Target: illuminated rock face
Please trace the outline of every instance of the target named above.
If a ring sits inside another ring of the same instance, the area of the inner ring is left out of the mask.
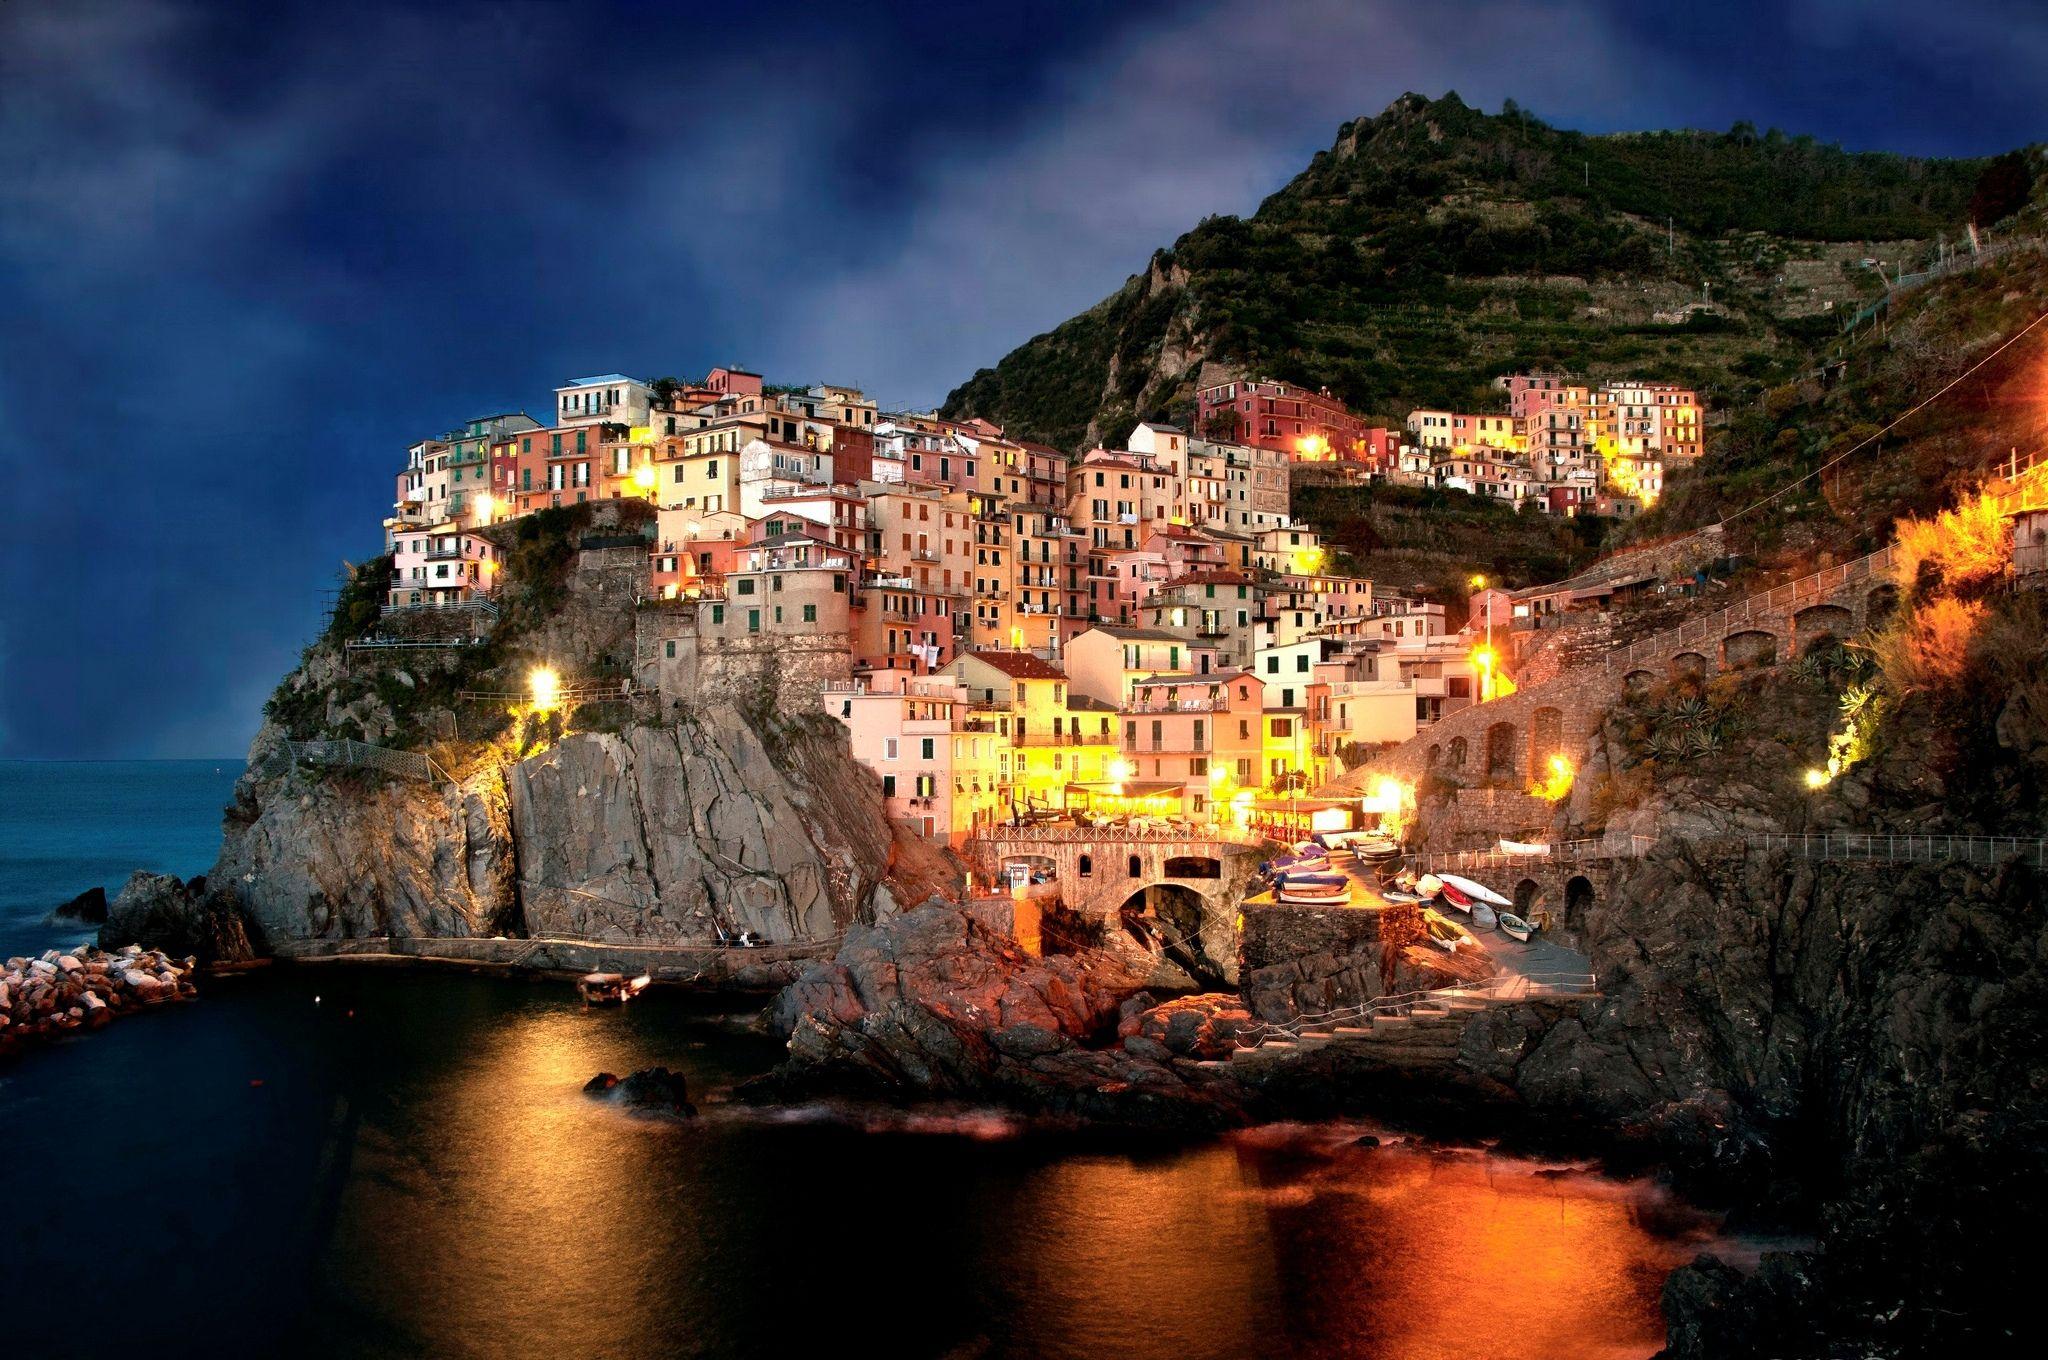
[[[1119,1028],[1147,1011],[1136,977],[1110,952],[1034,958],[952,906],[928,905],[872,927],[852,927],[835,960],[814,965],[778,997],[770,1016],[789,1037],[789,1060],[748,1092],[756,1100],[830,1095],[889,1098],[924,1097],[1002,1102],[1025,1110],[1128,1123],[1204,1128],[1244,1122],[1246,1094],[1226,1072],[1179,1059],[1142,1033],[1142,1018],[1127,1038]]]
[[[240,784],[212,881],[269,941],[387,936],[438,938],[500,935],[662,943],[710,943],[744,933],[775,944],[835,936],[861,910],[956,888],[959,876],[942,851],[900,833],[884,817],[871,780],[829,731],[798,725],[780,735],[774,753],[745,718],[727,706],[679,723],[573,736],[524,761],[481,771],[459,787],[249,773]]]

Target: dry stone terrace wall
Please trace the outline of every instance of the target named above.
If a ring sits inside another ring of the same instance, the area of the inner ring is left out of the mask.
[[[1546,682],[1528,685],[1509,697],[1458,710],[1341,781],[1342,787],[1359,788],[1376,774],[1417,780],[1432,769],[1455,779],[1523,787],[1540,776],[1551,754],[1581,752],[1601,714],[1623,687],[1645,687],[1688,673],[1705,675],[1788,661],[1828,638],[1848,638],[1885,616],[1897,599],[1889,573],[1893,552],[1889,547],[1870,556],[1805,577],[1606,653],[1598,660],[1565,669]]]

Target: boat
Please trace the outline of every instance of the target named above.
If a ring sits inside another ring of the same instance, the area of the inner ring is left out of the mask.
[[[636,996],[650,984],[651,978],[645,974],[629,980],[622,973],[594,972],[579,978],[577,985],[579,992],[586,1004],[597,1005],[622,1004]]]
[[[1399,844],[1384,836],[1372,835],[1351,841],[1348,848],[1361,866],[1381,881],[1385,881],[1398,870],[1404,855]]]
[[[1471,915],[1474,905],[1473,900],[1451,885],[1446,882],[1440,884],[1439,896],[1445,904],[1460,912]]]
[[[1470,879],[1455,875],[1443,874],[1442,878],[1447,885],[1456,889],[1472,900],[1498,908],[1513,908],[1513,901]]]
[[[1444,886],[1442,880],[1434,874],[1426,874],[1415,880],[1412,891],[1425,900],[1433,899],[1441,894]]]
[[[1296,851],[1275,858],[1265,863],[1262,868],[1265,873],[1277,877],[1284,874],[1302,872],[1326,872],[1329,866],[1328,853],[1321,846],[1309,845],[1305,850],[1298,847]]]
[[[1547,856],[1551,850],[1547,843],[1522,843],[1503,838],[1498,841],[1498,848],[1501,853],[1512,856]]]
[[[1345,875],[1290,872],[1279,878],[1275,891],[1276,900],[1285,904],[1326,906],[1333,905],[1348,905],[1351,895],[1351,881]]]
[[[1427,900],[1412,892],[1390,887],[1380,889],[1379,894],[1383,899],[1391,903],[1408,904],[1419,904]]]
[[[1432,911],[1425,911],[1423,924],[1431,942],[1449,952],[1454,952],[1463,947],[1477,947],[1477,942],[1458,924]]]
[[[1471,916],[1474,928],[1481,930],[1494,929],[1498,919],[1497,912],[1487,904],[1475,902],[1471,909]]]
[[[1515,940],[1527,943],[1535,929],[1531,923],[1518,916],[1508,912],[1497,912],[1497,926],[1500,931]]]

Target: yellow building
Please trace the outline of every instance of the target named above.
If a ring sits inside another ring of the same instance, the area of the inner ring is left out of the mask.
[[[1018,810],[1065,807],[1068,784],[1114,779],[1118,756],[1116,712],[1110,704],[1071,692],[1063,669],[1026,651],[963,652],[940,672],[961,681],[978,716],[991,720],[1004,746],[999,756],[998,783],[1007,789],[1010,803]]]

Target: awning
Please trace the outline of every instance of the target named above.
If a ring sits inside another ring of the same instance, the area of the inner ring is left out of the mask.
[[[1183,793],[1185,787],[1183,783],[1159,781],[1099,781],[1079,783],[1069,783],[1065,786],[1068,793],[1082,793],[1094,796],[1137,798]]]

